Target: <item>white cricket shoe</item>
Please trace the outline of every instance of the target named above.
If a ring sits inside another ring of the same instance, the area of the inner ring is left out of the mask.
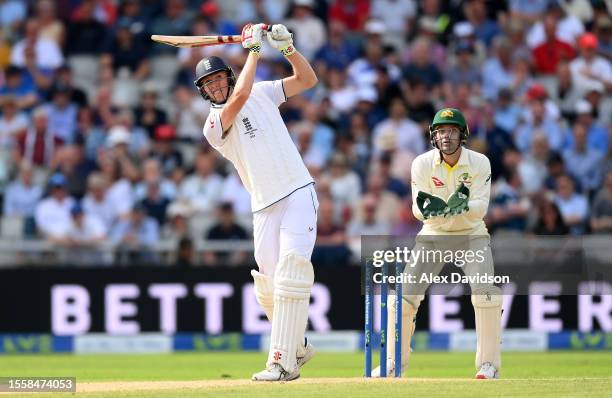
[[[251,380],[256,381],[289,381],[294,380],[300,377],[299,368],[296,368],[294,372],[289,372],[284,369],[280,364],[274,363],[267,368],[258,373],[254,373]]]
[[[482,365],[480,369],[477,373],[475,377],[477,379],[498,379],[499,377],[499,373],[495,367],[494,367],[491,363],[487,362],[483,364]]]
[[[395,372],[395,361],[390,359],[387,359],[387,377],[391,377],[394,376]],[[372,378],[377,378],[381,377],[381,374],[380,365],[372,370],[371,375]],[[401,372],[403,376],[406,369],[406,366],[404,365]]]
[[[316,351],[313,346],[305,337],[303,346],[299,348],[296,359],[297,359],[297,365],[299,369],[311,359],[313,358],[316,353]]]

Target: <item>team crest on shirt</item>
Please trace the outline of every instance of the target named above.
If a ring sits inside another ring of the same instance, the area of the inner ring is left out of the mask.
[[[466,186],[468,187],[471,186],[472,182],[472,176],[467,172],[463,173],[458,177],[458,184],[462,183]]]
[[[247,117],[243,117],[242,122],[245,128],[245,132],[244,133],[245,135],[249,135],[250,138],[255,138],[255,131],[257,131],[257,129],[253,127],[250,121]]]

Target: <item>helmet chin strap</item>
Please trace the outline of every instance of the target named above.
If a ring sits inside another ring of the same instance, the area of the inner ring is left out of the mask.
[[[449,153],[443,151],[438,144],[439,143],[436,143],[436,147],[440,152],[442,156],[442,154],[445,155],[450,156],[457,152],[461,146],[461,139],[459,139],[459,143],[456,148],[456,149],[451,152],[447,152]],[[456,140],[451,140],[454,141]]]

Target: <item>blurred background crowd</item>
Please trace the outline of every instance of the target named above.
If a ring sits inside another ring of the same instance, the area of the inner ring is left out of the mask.
[[[281,106],[281,112],[295,142],[315,180],[320,203],[318,238],[312,262],[317,266],[347,263],[354,254],[361,235],[414,235],[421,227],[411,212],[410,165],[415,156],[430,149],[428,125],[439,107],[458,107],[466,116],[470,130],[469,147],[490,157],[493,176],[491,202],[486,221],[491,234],[578,235],[612,233],[612,61],[612,0],[448,0],[165,0],[0,0],[0,183],[2,195],[1,240],[5,250],[34,241],[64,249],[64,261],[106,263],[125,261],[158,262],[160,246],[170,249],[172,262],[182,265],[250,262],[248,250],[229,250],[218,242],[250,241],[252,232],[249,196],[231,166],[208,145],[201,133],[209,108],[193,87],[195,65],[203,56],[221,55],[238,73],[247,53],[238,44],[181,50],[149,41],[150,34],[183,35],[238,34],[247,22],[285,23],[294,34],[295,47],[313,64],[320,81],[315,88]],[[292,73],[289,64],[267,45],[257,71],[257,80],[279,79]],[[111,258],[97,248],[113,246]]]

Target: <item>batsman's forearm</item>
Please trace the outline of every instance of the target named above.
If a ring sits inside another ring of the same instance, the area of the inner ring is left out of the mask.
[[[310,64],[299,51],[295,51],[293,54],[288,56],[287,59],[292,66],[293,70],[293,75],[306,86],[310,88],[317,84],[318,80],[316,74]]]
[[[237,80],[236,85],[234,89],[233,95],[239,97],[248,98],[251,92],[253,85],[257,66],[258,56],[250,52],[243,68]]]

